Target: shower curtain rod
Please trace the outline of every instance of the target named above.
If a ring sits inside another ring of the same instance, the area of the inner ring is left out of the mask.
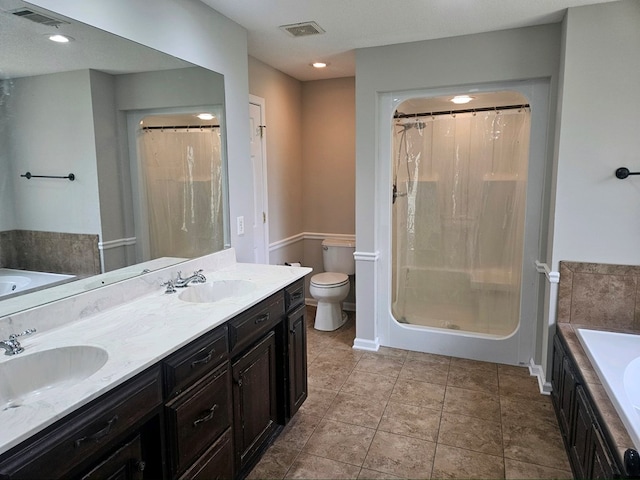
[[[153,130],[174,129],[207,129],[220,128],[220,125],[172,125],[170,126],[154,126],[142,127],[142,130]]]
[[[462,113],[471,113],[489,111],[496,111],[529,108],[530,104],[522,104],[520,105],[511,105],[496,107],[487,107],[452,110],[432,112],[424,112],[408,114],[399,112],[394,115],[395,119],[413,118],[420,117],[431,116],[448,115]]]

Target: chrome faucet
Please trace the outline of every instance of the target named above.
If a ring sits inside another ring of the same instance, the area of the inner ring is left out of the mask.
[[[206,277],[202,274],[203,270],[201,269],[194,272],[194,274],[186,278],[181,277],[181,272],[178,272],[177,279],[173,283],[176,288],[180,288],[187,287],[191,283],[206,283]]]
[[[11,356],[17,354],[22,353],[24,350],[17,339],[18,337],[23,336],[30,335],[36,332],[36,328],[32,329],[28,329],[23,332],[19,334],[11,334],[8,340],[4,340],[0,341],[0,348],[5,348],[5,355]]]

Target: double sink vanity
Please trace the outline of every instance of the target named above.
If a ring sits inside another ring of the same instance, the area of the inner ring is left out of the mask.
[[[310,268],[236,263],[233,248],[179,265],[183,273],[202,269],[207,282],[176,289],[177,293],[167,293],[161,284],[178,275],[173,266],[0,319],[0,338],[35,327],[36,333],[18,338],[25,352],[0,358],[0,479],[45,478],[243,478],[307,397],[304,279]]]

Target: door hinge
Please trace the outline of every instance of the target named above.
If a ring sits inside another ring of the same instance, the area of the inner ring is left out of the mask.
[[[260,138],[263,138],[264,136],[264,130],[266,129],[266,125],[260,125],[258,126],[260,133]]]
[[[263,211],[262,214],[263,220],[263,224],[266,224],[266,212]]]

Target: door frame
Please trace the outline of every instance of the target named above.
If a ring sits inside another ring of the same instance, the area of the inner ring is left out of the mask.
[[[267,158],[267,145],[266,141],[267,131],[266,126],[265,99],[251,94],[249,96],[249,105],[257,105],[260,109],[260,121],[259,126],[262,127],[261,145],[262,161],[262,173],[261,178],[256,178],[256,173],[254,170],[252,173],[254,177],[254,182],[260,182],[262,186],[262,198],[257,200],[254,196],[254,206],[261,204],[262,208],[261,210],[264,214],[263,221],[263,245],[257,245],[254,236],[254,251],[261,248],[264,252],[265,263],[269,265],[269,221],[268,198]],[[258,208],[254,214],[257,218],[260,211]],[[250,138],[254,135],[250,131]]]

